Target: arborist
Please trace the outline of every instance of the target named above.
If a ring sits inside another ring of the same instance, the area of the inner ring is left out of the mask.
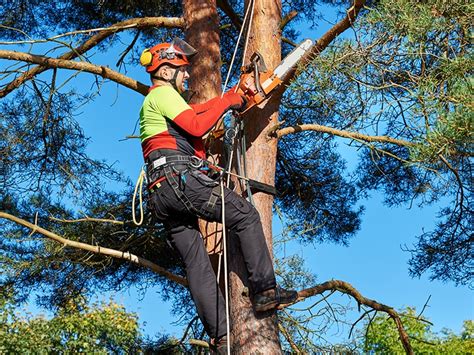
[[[150,199],[156,218],[161,221],[169,232],[171,242],[180,254],[185,264],[189,288],[204,328],[215,344],[225,346],[226,326],[225,302],[220,290],[199,230],[198,218],[214,222],[221,222],[223,217],[219,181],[209,177],[205,162],[206,154],[202,137],[211,130],[227,110],[245,110],[245,97],[232,91],[201,104],[188,104],[182,96],[185,91],[185,83],[189,76],[187,69],[190,57],[196,54],[196,50],[183,40],[175,39],[170,43],[161,43],[144,51],[139,60],[150,75],[152,84],[140,110],[140,135],[143,154],[147,169],[148,187],[151,193]],[[258,212],[248,201],[228,188],[224,188],[225,222],[233,237],[238,238],[248,273],[255,312],[267,311],[296,300],[298,293],[277,287],[271,257],[267,246]]]

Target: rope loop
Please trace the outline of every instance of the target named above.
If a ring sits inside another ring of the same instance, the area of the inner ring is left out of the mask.
[[[142,167],[138,178],[136,183],[132,200],[132,217],[133,223],[138,226],[139,226],[143,223],[144,219],[143,202],[143,184],[146,179],[146,174],[144,168],[145,167]],[[138,222],[136,218],[136,213],[135,204],[137,193],[139,196],[139,203],[140,219]]]

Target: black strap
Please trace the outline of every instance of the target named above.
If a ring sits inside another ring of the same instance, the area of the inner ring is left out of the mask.
[[[221,188],[220,184],[219,184],[212,189],[211,195],[208,200],[202,208],[201,212],[207,217],[211,217],[215,212],[216,203],[222,198],[221,195]]]
[[[147,167],[147,178],[150,184],[162,177],[165,176],[164,169],[167,166],[172,166],[176,170],[183,172],[189,169],[198,169],[203,166],[203,161],[199,158],[194,156],[178,155],[170,155],[168,156],[161,156],[148,159],[146,163]]]
[[[177,181],[175,173],[171,165],[166,165],[163,169],[165,175],[168,182],[173,189],[174,192],[177,197],[184,205],[188,211],[197,215],[201,217],[201,212],[194,207],[189,199],[180,188],[179,182]]]

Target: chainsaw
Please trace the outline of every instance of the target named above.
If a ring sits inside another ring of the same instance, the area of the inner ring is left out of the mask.
[[[245,109],[241,114],[247,111],[254,106],[259,104],[267,98],[268,98],[273,90],[282,84],[286,77],[292,70],[303,56],[313,45],[313,40],[307,39],[301,43],[287,56],[283,60],[274,70],[268,70],[261,54],[256,51],[250,58],[250,63],[241,68],[242,74],[236,92],[246,97],[247,101]]]

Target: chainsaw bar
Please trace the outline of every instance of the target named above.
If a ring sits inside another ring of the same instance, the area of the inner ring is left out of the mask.
[[[271,92],[283,82],[285,78],[292,70],[296,66],[298,62],[313,45],[313,40],[307,39],[301,43],[272,71],[267,70],[262,56],[257,52],[252,55],[251,59],[251,63],[242,68],[243,73],[237,90],[240,94],[245,95],[248,100],[247,106],[243,113],[247,112],[252,107],[259,104],[269,96]]]
[[[299,61],[304,55],[313,45],[313,41],[311,39],[307,39],[298,45],[291,53],[287,55],[281,63],[275,68],[273,72],[276,78],[277,76],[283,82],[288,73],[296,66]],[[262,85],[262,87],[268,86],[265,81]]]

